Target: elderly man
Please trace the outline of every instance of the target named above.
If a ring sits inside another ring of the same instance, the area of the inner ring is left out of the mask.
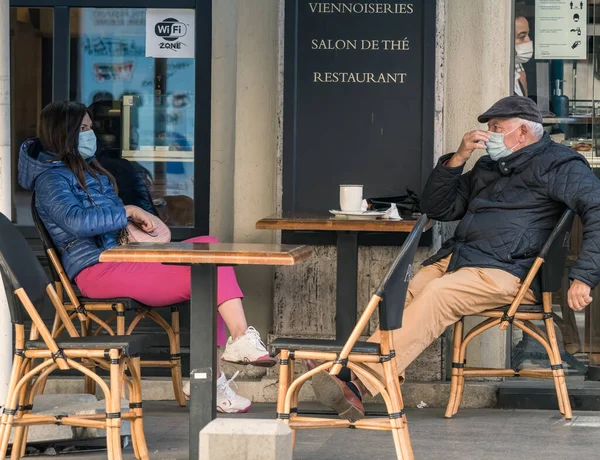
[[[479,123],[488,123],[488,131],[477,130],[466,133],[458,150],[441,158],[428,180],[423,193],[422,209],[430,218],[441,221],[461,220],[452,239],[446,241],[436,255],[426,261],[409,285],[402,328],[393,332],[399,372],[401,376],[408,365],[451,325],[463,316],[511,303],[536,256],[566,208],[574,209],[584,221],[584,235],[580,256],[570,273],[571,285],[568,295],[569,306],[578,312],[591,302],[590,292],[600,281],[600,183],[581,154],[556,143],[543,131],[541,114],[534,102],[522,96],[510,96],[499,101],[478,118]],[[362,398],[366,393],[376,394],[375,388],[347,372],[338,379],[323,371],[313,377],[313,386],[318,399],[348,419],[358,419],[364,415]],[[479,159],[471,170],[463,174],[464,166],[474,152],[485,150],[486,154]],[[533,304],[537,302],[539,288],[536,284],[526,295],[523,304]],[[380,338],[377,331],[370,340],[376,342]],[[379,366],[372,366],[380,373]]]

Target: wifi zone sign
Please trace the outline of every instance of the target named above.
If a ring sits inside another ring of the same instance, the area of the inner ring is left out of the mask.
[[[178,40],[184,37],[188,31],[187,25],[174,18],[167,18],[155,25],[155,34],[165,41],[159,43],[159,49],[165,49],[180,50],[185,44]]]

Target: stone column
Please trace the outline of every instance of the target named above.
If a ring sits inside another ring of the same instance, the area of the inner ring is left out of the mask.
[[[234,196],[236,97],[237,67],[237,34],[238,0],[213,0],[212,49],[212,82],[211,175],[210,224],[210,233],[225,242],[233,242],[233,212]]]
[[[487,129],[486,125],[479,125],[475,118],[492,105],[496,100],[511,94],[510,80],[510,58],[514,48],[511,44],[511,0],[454,0],[447,3],[446,53],[445,132],[446,152],[451,152],[457,149],[465,132],[475,129]],[[506,335],[495,329],[473,340],[469,347],[467,357],[470,366],[504,367],[506,357]],[[481,151],[478,156],[474,155],[466,166],[468,170],[481,155]],[[466,327],[473,326],[476,321],[466,320]]]
[[[0,0],[0,212],[9,217],[11,216],[11,166],[10,143],[10,62],[9,46],[10,42],[9,0]],[[0,406],[4,405],[9,380],[12,361],[12,325],[10,321],[4,287],[0,278]]]
[[[235,242],[272,243],[275,239],[273,232],[255,229],[256,221],[276,211],[276,178],[278,123],[279,33],[279,0],[264,0],[260,2],[238,1],[236,110],[235,129],[235,165],[233,185],[234,200],[233,209],[233,234]],[[244,302],[249,324],[256,326],[265,338],[271,326],[273,294],[273,269],[266,267],[239,267],[236,272],[246,297]]]

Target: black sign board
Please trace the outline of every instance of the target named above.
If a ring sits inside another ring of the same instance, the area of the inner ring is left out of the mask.
[[[285,11],[283,210],[299,212],[324,211],[339,208],[339,184],[363,184],[365,197],[403,195],[407,187],[420,194],[433,163],[435,35],[436,0],[394,1],[328,1],[286,0]]]

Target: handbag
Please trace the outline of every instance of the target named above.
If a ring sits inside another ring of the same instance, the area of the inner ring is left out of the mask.
[[[396,204],[399,214],[406,216],[410,216],[421,213],[420,204],[420,200],[417,194],[412,190],[406,187],[407,194],[399,196],[386,197],[370,198],[366,200],[368,205],[368,210],[387,210],[392,203]]]
[[[131,243],[166,243],[171,241],[171,233],[169,227],[158,217],[152,214],[142,210],[147,216],[154,226],[154,230],[151,232],[146,232],[142,227],[132,220],[128,220],[127,226],[117,232],[117,240],[120,245]],[[94,207],[99,208],[95,201],[86,189],[85,192]]]
[[[166,243],[171,241],[171,233],[169,227],[159,218],[149,213],[146,213],[149,219],[153,224],[155,228],[152,232],[146,232],[135,222],[129,219],[127,226],[119,231],[118,236],[119,242],[121,245],[131,243]]]

